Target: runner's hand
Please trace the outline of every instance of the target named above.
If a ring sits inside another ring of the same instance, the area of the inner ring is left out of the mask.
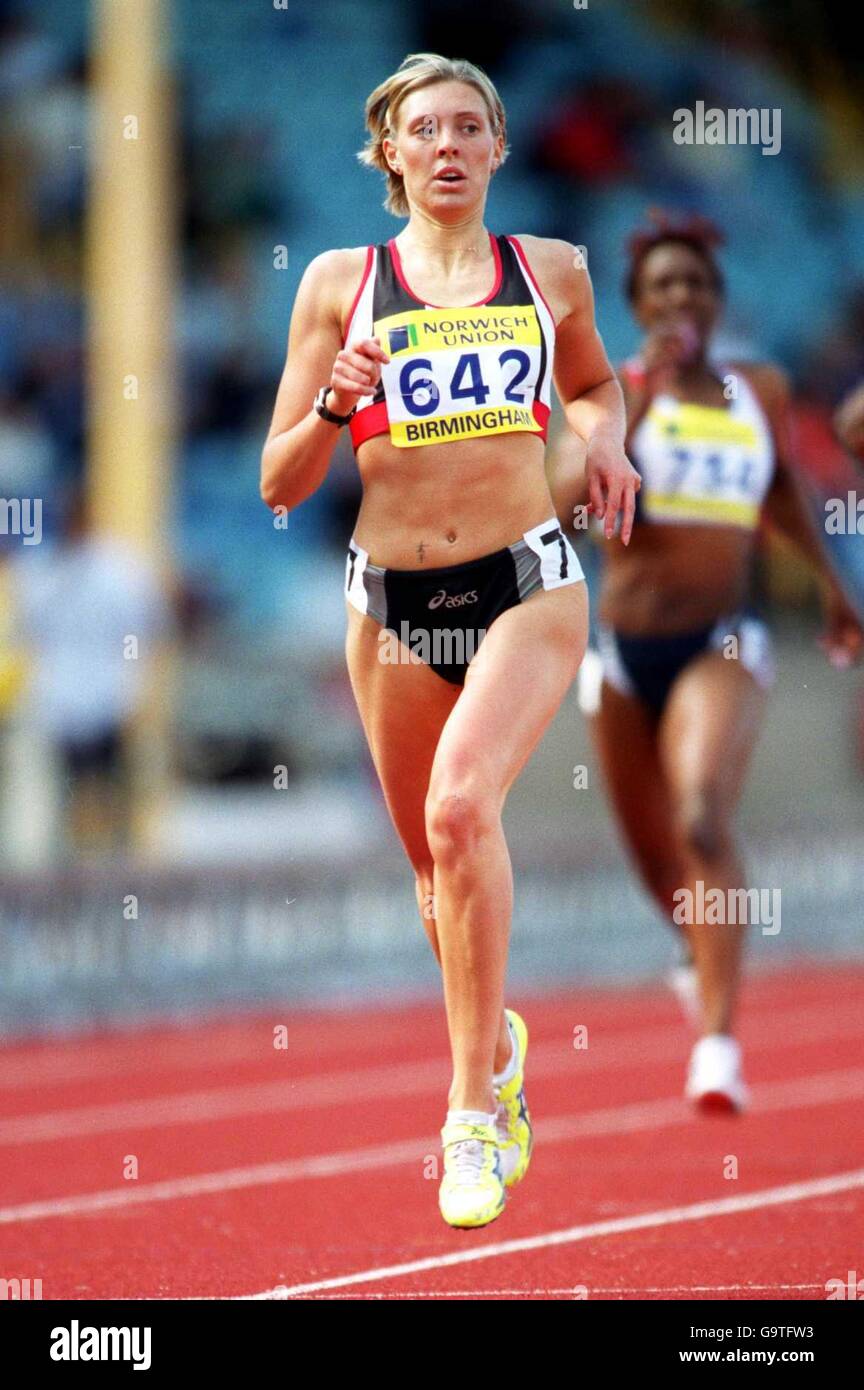
[[[377,338],[372,337],[353,342],[338,352],[334,363],[330,384],[333,395],[328,400],[329,407],[335,414],[348,414],[362,396],[374,395],[381,377],[381,366],[391,360],[381,347]]]
[[[678,318],[655,324],[647,333],[641,351],[641,357],[645,372],[646,387],[652,395],[667,389],[672,385],[680,368],[692,360],[699,345],[699,336],[694,324],[687,319]]]
[[[858,616],[838,587],[831,587],[824,603],[825,630],[818,643],[825,652],[830,663],[837,669],[846,669],[860,661],[864,644],[864,629]]]
[[[641,486],[641,477],[627,458],[621,445],[601,436],[593,438],[588,445],[585,466],[585,473],[589,495],[588,511],[600,519],[605,519],[605,535],[608,540],[613,537],[617,518],[621,513],[621,541],[628,546],[631,537],[635,511],[635,496]]]

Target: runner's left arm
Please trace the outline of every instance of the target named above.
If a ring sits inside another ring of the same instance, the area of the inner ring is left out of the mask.
[[[830,563],[826,549],[821,539],[794,462],[789,407],[789,386],[785,374],[775,367],[764,364],[750,370],[751,379],[768,417],[774,438],[776,454],[775,474],[763,507],[763,516],[770,528],[789,540],[809,563],[821,582],[825,631],[822,644],[833,663],[844,667],[859,657],[864,647],[864,630],[856,613],[849,603]]]

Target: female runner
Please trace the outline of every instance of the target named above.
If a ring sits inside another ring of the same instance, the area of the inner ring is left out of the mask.
[[[757,529],[763,517],[796,543],[825,579],[828,655],[841,666],[861,648],[862,630],[831,573],[790,468],[786,421],[788,389],[783,374],[771,364],[714,361],[709,354],[711,336],[723,304],[723,280],[713,252],[721,234],[699,218],[673,223],[660,216],[654,228],[633,238],[626,291],[645,336],[642,351],[619,372],[628,412],[626,446],[642,478],[632,547],[608,547],[599,604],[600,700],[588,688],[589,662],[579,680],[584,710],[597,707],[592,724],[613,807],[642,878],[668,920],[683,928],[687,965],[676,973],[678,990],[703,1028],[691,1058],[685,1094],[702,1109],[740,1110],[746,1101],[739,1046],[731,1034],[747,912],[743,912],[744,871],[732,836],[732,822],[765,709],[772,670],[767,630],[745,607]],[[565,441],[553,452],[555,508],[563,520],[583,489],[576,441]]]
[[[620,514],[622,541],[629,539],[639,478],[625,457],[623,399],[595,327],[591,283],[566,242],[490,234],[483,222],[489,180],[507,155],[505,115],[498,93],[480,68],[431,54],[415,54],[372,92],[365,106],[369,140],[361,158],[386,176],[388,209],[409,221],[386,245],[329,251],[313,260],[302,279],[292,317],[287,359],[262,460],[262,497],[271,506],[295,507],[321,485],[340,426],[349,421],[364,491],[346,566],[347,658],[352,686],[388,808],[415,874],[418,907],[442,972],[453,1068],[443,1142],[442,1216],[453,1227],[483,1226],[502,1212],[506,1189],[525,1174],[533,1138],[522,1084],[527,1033],[520,1017],[502,1007],[512,902],[511,867],[500,820],[506,795],[558,708],[580,664],[587,637],[587,595],[578,561],[558,528],[544,470],[544,441],[553,379],[572,427],[585,442],[592,499],[610,534]]]

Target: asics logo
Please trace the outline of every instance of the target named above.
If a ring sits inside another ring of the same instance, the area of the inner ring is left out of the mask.
[[[427,604],[428,609],[433,610],[443,605],[448,608],[457,608],[472,604],[477,602],[478,596],[476,589],[465,593],[449,596],[443,588]]]

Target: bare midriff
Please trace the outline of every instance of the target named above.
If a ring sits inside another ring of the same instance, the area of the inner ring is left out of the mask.
[[[604,543],[605,570],[598,608],[601,622],[624,634],[635,636],[656,634],[671,635],[709,626],[713,621],[739,608],[747,595],[755,532],[740,527],[644,523],[635,525],[630,546],[625,548],[616,540]]]
[[[544,445],[541,437],[523,431],[465,441],[398,449],[384,433],[362,442],[356,456],[364,492],[354,531],[355,539],[368,553],[373,563],[395,569],[423,569],[463,563],[497,551],[518,540],[524,532],[550,519],[555,513],[544,470]]]

